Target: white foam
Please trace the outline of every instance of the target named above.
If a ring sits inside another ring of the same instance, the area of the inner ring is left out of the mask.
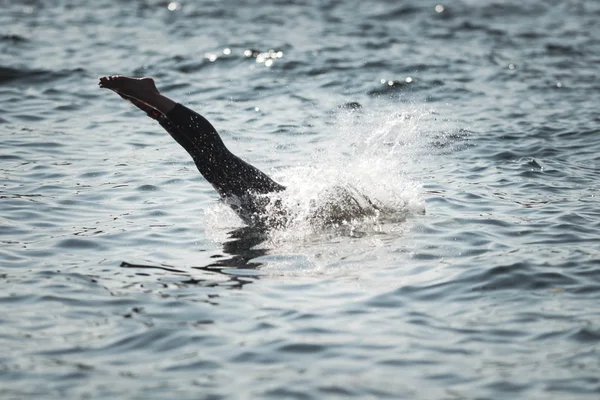
[[[287,187],[287,191],[270,195],[272,203],[280,203],[287,212],[276,228],[271,231],[269,240],[266,245],[270,247],[288,242],[311,241],[316,237],[348,236],[355,237],[371,233],[394,230],[393,225],[403,222],[408,215],[424,212],[424,205],[420,199],[421,185],[411,177],[411,172],[422,156],[427,146],[426,132],[431,131],[432,112],[422,107],[412,106],[405,109],[387,109],[366,113],[360,110],[340,110],[336,116],[333,131],[320,141],[306,164],[288,167],[273,173],[274,179]],[[225,206],[216,204],[205,211],[208,237],[219,242],[227,238],[226,231],[241,225],[234,213]],[[332,210],[337,217],[341,209],[341,218],[330,218]],[[339,200],[344,195],[350,200],[345,203]]]

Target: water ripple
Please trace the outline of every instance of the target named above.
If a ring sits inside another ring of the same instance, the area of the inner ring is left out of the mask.
[[[0,321],[2,397],[12,398],[237,398],[390,398],[596,398],[600,388],[598,374],[600,274],[598,184],[599,165],[597,91],[599,2],[479,2],[426,3],[280,1],[270,2],[140,2],[131,7],[104,0],[78,6],[59,0],[49,6],[40,2],[6,3],[0,16],[0,130],[0,252],[3,313]],[[312,225],[300,209],[295,225],[268,234],[245,229],[196,170],[192,160],[152,121],[112,93],[97,89],[97,77],[110,74],[153,76],[164,94],[201,112],[216,126],[230,150],[288,185],[289,207],[297,210],[323,200],[327,184],[349,185],[396,211],[391,216],[357,221],[332,229]]]

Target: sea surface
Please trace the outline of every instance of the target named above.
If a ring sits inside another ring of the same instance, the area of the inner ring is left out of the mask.
[[[594,0],[335,1],[320,0],[206,1],[0,1],[0,399],[600,399],[600,2]],[[162,93],[204,115],[219,131],[229,149],[288,187],[285,204],[296,211],[286,224],[265,233],[244,226],[197,171],[190,157],[160,126],[113,93],[96,87],[100,75],[152,76]],[[309,216],[308,208],[333,202],[330,188],[342,185],[383,206],[388,212],[328,226]]]

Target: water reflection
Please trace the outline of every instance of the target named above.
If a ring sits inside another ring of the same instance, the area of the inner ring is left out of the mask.
[[[197,270],[225,275],[230,279],[228,280],[198,278],[185,269],[168,265],[146,265],[123,262],[119,265],[123,268],[144,269],[158,269],[190,278],[180,282],[184,284],[188,284],[207,286],[225,286],[240,289],[246,284],[260,276],[254,271],[263,264],[252,260],[267,254],[268,250],[263,248],[254,248],[267,239],[267,232],[263,229],[252,227],[242,227],[228,233],[229,240],[223,243],[223,255],[213,255],[214,261],[205,266],[195,266],[190,268]]]
[[[222,256],[213,256],[213,258],[219,258],[219,260],[204,267],[193,267],[196,269],[204,269],[217,270],[221,271],[228,268],[245,269],[255,269],[263,264],[251,261],[266,254],[267,249],[257,249],[254,247],[267,240],[267,232],[263,229],[255,227],[242,227],[228,233],[230,239],[223,244],[223,252],[232,257]]]

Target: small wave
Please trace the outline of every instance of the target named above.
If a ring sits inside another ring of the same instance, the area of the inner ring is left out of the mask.
[[[374,20],[387,21],[394,21],[405,17],[409,17],[414,15],[418,13],[420,9],[416,7],[408,5],[403,5],[392,9],[378,10],[370,15]]]
[[[572,56],[580,56],[584,54],[573,46],[560,44],[556,43],[550,43],[545,46],[546,51],[548,55],[555,56],[565,56],[563,55]]]
[[[374,97],[387,95],[388,96],[393,97],[399,94],[403,94],[407,92],[413,92],[419,90],[425,90],[437,87],[444,86],[444,81],[436,79],[432,80],[415,80],[415,78],[407,75],[405,78],[399,79],[381,79],[378,86],[368,91],[367,94]]]
[[[49,82],[54,80],[72,76],[75,75],[79,76],[86,72],[84,68],[77,68],[69,70],[52,71],[37,69],[20,69],[9,67],[0,66],[0,84],[7,82],[26,80],[30,83],[38,83]]]
[[[412,78],[409,80],[408,78],[404,80],[384,80],[382,79],[379,86],[369,91],[368,94],[374,96],[382,95],[387,94],[391,94],[404,91],[412,84]]]
[[[495,3],[484,5],[479,11],[481,17],[485,20],[493,18],[497,18],[501,17],[531,15],[537,5],[529,4],[525,2],[521,2],[519,3]],[[539,13],[540,13],[540,10],[535,10]]]
[[[13,44],[29,42],[30,41],[26,38],[22,36],[14,34],[7,34],[3,35],[0,35],[0,42],[10,43]]]
[[[485,24],[480,24],[474,23],[470,21],[465,21],[458,25],[455,29],[457,31],[465,31],[469,32],[478,31],[484,32],[491,36],[502,36],[506,35],[506,31],[495,28],[493,28]]]

